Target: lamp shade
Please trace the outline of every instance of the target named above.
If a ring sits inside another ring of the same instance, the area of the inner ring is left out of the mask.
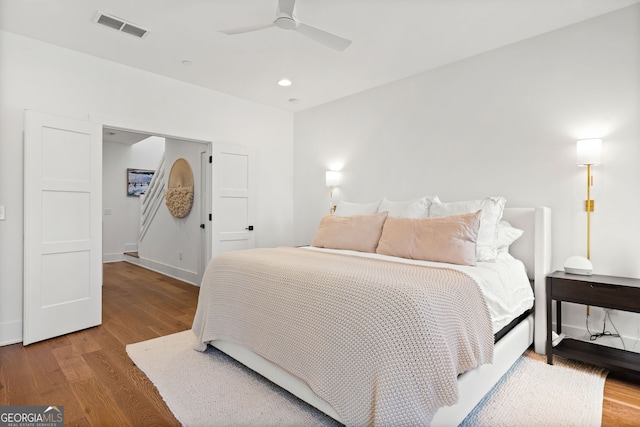
[[[334,171],[326,171],[326,186],[329,187],[335,187],[339,185],[341,176],[340,172]]]
[[[576,145],[577,153],[577,166],[594,165],[599,165],[601,162],[601,157],[602,139],[584,139],[582,140],[578,140]]]

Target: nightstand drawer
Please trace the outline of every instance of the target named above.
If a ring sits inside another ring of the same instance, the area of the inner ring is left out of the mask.
[[[572,279],[554,278],[551,297],[553,299],[582,304],[609,308],[633,312],[640,312],[640,287],[633,287],[615,284],[607,284],[583,281],[579,279]],[[583,292],[579,289],[584,286]]]

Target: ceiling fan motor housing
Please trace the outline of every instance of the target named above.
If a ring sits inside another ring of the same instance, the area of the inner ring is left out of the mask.
[[[278,27],[285,30],[292,30],[297,28],[297,23],[292,17],[286,16],[279,16],[274,22],[274,24]]]

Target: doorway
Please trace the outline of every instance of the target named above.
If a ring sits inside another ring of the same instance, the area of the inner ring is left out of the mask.
[[[210,158],[211,142],[168,136],[153,132],[125,129],[103,125],[103,262],[110,262],[126,260],[177,279],[199,286],[206,266],[211,256],[211,229],[207,213],[211,211],[211,188],[205,184],[211,175],[210,165],[202,160]],[[138,197],[128,195],[126,185],[127,169],[151,170],[155,176],[166,183],[173,162],[178,158],[186,159],[191,167],[195,184],[192,210],[183,218],[175,218],[170,215],[163,201],[164,188],[157,194]],[[154,210],[150,225],[140,237],[141,226],[140,219],[142,198],[152,196],[158,199],[144,209]],[[123,253],[137,251],[139,258],[132,258]]]

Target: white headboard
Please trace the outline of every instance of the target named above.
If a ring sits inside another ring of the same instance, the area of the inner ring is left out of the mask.
[[[535,306],[535,330],[534,339],[536,352],[544,355],[546,339],[546,277],[551,271],[551,209],[544,207],[534,208],[505,208],[503,218],[514,226],[524,231],[523,236],[511,245],[510,252],[514,257],[521,260],[525,265],[529,278],[534,282]]]

